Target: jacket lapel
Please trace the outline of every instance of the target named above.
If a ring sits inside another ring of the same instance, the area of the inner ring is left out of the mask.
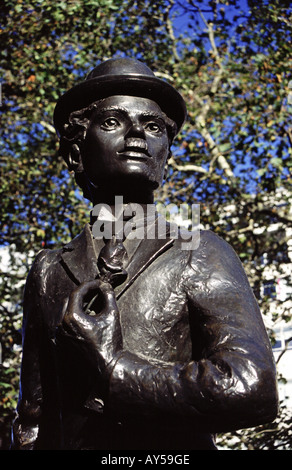
[[[74,282],[79,285],[81,283],[95,279],[98,274],[96,256],[93,244],[93,241],[89,224],[86,224],[84,230],[75,238],[71,242],[64,246],[63,251],[61,255],[64,267],[70,276],[73,277]]]

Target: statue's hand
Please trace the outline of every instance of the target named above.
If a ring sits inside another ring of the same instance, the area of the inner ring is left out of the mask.
[[[78,341],[87,358],[104,378],[109,376],[120,351],[122,350],[122,340],[119,313],[113,289],[110,283],[97,280],[82,283],[70,296],[65,307],[65,312],[62,325],[63,332]],[[99,312],[95,313],[87,314],[84,307],[89,298],[97,295],[102,307]]]

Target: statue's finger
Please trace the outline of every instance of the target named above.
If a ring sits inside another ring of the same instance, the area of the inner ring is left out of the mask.
[[[85,297],[91,292],[97,292],[99,288],[100,280],[96,280],[86,282],[81,284],[78,288],[74,290],[70,296],[67,310],[69,314],[72,314],[73,312],[78,313],[83,311],[84,301]]]

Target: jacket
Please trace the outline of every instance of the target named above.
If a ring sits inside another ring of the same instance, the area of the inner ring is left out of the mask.
[[[39,253],[29,273],[24,294],[23,351],[21,374],[21,388],[16,418],[14,423],[12,449],[187,449],[216,449],[214,434],[259,425],[273,420],[277,413],[277,390],[275,366],[271,348],[258,306],[240,261],[231,246],[210,231],[201,231],[199,247],[193,250],[182,250],[180,242],[169,235],[164,239],[141,240],[137,242],[127,268],[129,278],[115,290],[120,314],[123,342],[123,351],[113,369],[108,390],[105,395],[96,373],[83,363],[81,351],[69,340],[56,341],[56,332],[62,321],[64,301],[79,284],[97,277],[96,251],[89,224],[82,233],[59,250],[44,250]]]

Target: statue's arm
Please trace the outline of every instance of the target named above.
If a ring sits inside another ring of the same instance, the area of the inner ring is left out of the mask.
[[[124,351],[116,362],[111,375],[109,399],[110,408],[117,411],[125,409],[129,412],[146,414],[169,413],[191,419],[203,429],[214,432],[254,426],[275,419],[277,411],[277,393],[275,368],[271,349],[258,307],[240,262],[232,249],[218,238],[210,234],[208,248],[200,266],[191,259],[182,281],[188,301],[190,314],[195,331],[193,333],[194,342],[199,335],[201,345],[201,355],[190,362],[171,364],[149,360]]]
[[[20,382],[20,390],[16,417],[13,423],[12,430],[12,439],[11,448],[17,450],[29,450],[34,449],[35,443],[38,435],[39,423],[41,412],[42,394],[40,376],[40,340],[41,336],[40,301],[40,282],[42,275],[40,267],[44,252],[43,250],[37,257],[31,269],[27,279],[24,293],[23,312],[22,341],[22,358]]]

